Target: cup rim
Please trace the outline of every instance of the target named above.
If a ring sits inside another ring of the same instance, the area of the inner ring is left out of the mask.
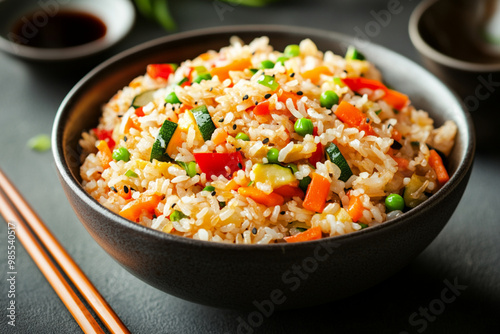
[[[419,24],[424,13],[440,0],[425,0],[418,5],[410,16],[409,25],[409,35],[413,44],[422,55],[444,66],[453,68],[458,70],[470,72],[492,72],[500,70],[500,57],[498,62],[489,64],[477,63],[456,59],[438,51],[427,43],[422,37],[419,30]]]

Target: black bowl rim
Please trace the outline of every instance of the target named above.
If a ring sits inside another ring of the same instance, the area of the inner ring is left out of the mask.
[[[420,33],[419,26],[420,21],[425,12],[440,0],[427,0],[420,3],[411,14],[408,27],[410,38],[414,46],[421,54],[444,66],[467,72],[494,72],[500,70],[500,57],[498,62],[489,64],[485,64],[466,61],[451,57],[445,54],[440,52],[428,44],[422,37]]]
[[[391,228],[396,225],[408,223],[412,216],[422,216],[447,198],[447,197],[461,182],[465,178],[473,163],[475,150],[475,132],[471,116],[454,92],[449,92],[455,97],[457,104],[465,119],[465,128],[459,130],[465,130],[466,142],[464,157],[447,183],[433,195],[434,200],[425,202],[395,219],[352,233],[298,243],[254,244],[250,245],[222,243],[198,240],[169,234],[146,227],[126,219],[106,208],[86,192],[78,181],[73,177],[69,167],[65,164],[62,143],[65,123],[68,117],[66,110],[67,105],[70,105],[73,98],[90,79],[111,64],[145,49],[166,43],[205,35],[249,33],[261,34],[270,33],[307,34],[313,41],[315,37],[329,38],[338,41],[345,41],[355,45],[357,44],[352,37],[342,34],[319,29],[281,25],[237,25],[193,30],[161,37],[138,45],[122,52],[101,63],[80,80],[70,91],[61,103],[56,115],[52,132],[52,149],[57,170],[62,181],[87,205],[114,223],[138,233],[142,233],[159,241],[179,243],[191,247],[208,248],[235,251],[243,251],[256,250],[274,252],[284,252],[290,248],[306,249],[324,243],[335,243],[350,239],[363,238],[370,234]],[[439,85],[444,85],[434,75],[409,59],[386,48],[372,43],[363,42],[363,46],[369,49],[377,49],[398,57],[421,70]]]

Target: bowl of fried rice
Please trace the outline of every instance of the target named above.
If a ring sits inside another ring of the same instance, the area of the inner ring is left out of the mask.
[[[53,135],[54,154],[62,185],[73,208],[89,233],[112,257],[134,275],[165,292],[198,303],[227,308],[289,308],[309,306],[343,298],[377,284],[405,266],[437,236],[452,215],[466,187],[473,162],[475,139],[470,117],[453,93],[431,74],[405,58],[379,46],[364,43],[359,46],[353,38],[326,31],[282,26],[237,26],[188,32],[160,38],[124,52],[98,66],[77,84],[62,103],[55,120]]]

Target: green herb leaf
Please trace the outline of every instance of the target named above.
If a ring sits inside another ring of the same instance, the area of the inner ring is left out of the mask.
[[[27,144],[30,149],[40,152],[48,151],[51,147],[51,140],[49,136],[45,134],[40,134],[36,136],[29,139]]]

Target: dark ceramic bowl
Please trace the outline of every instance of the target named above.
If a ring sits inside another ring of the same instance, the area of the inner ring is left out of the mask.
[[[237,35],[247,42],[256,37],[267,35],[275,48],[281,50],[288,44],[310,37],[321,50],[331,50],[342,55],[347,45],[356,44],[352,38],[326,31],[291,27],[269,26],[237,26],[182,33],[155,40],[122,53],[100,65],[80,81],[65,98],[57,114],[53,132],[53,152],[62,184],[69,200],[79,218],[93,238],[117,261],[130,272],[151,285],[168,293],[193,302],[224,308],[293,308],[314,305],[346,297],[368,288],[384,280],[398,271],[421,252],[440,232],[454,211],[466,187],[472,166],[475,143],[473,130],[469,116],[453,94],[439,81],[425,70],[401,56],[381,47],[364,43],[360,48],[382,71],[388,84],[408,94],[416,106],[430,111],[438,125],[449,119],[454,120],[459,128],[457,141],[449,159],[450,181],[428,201],[395,220],[351,234],[296,244],[246,245],[221,244],[190,239],[167,234],[135,224],[106,209],[84,191],[80,184],[79,169],[80,165],[78,140],[82,132],[96,125],[101,112],[100,107],[118,90],[136,76],[143,73],[147,64],[158,62],[178,62],[195,56],[209,49],[217,49],[228,44],[230,36]]]

